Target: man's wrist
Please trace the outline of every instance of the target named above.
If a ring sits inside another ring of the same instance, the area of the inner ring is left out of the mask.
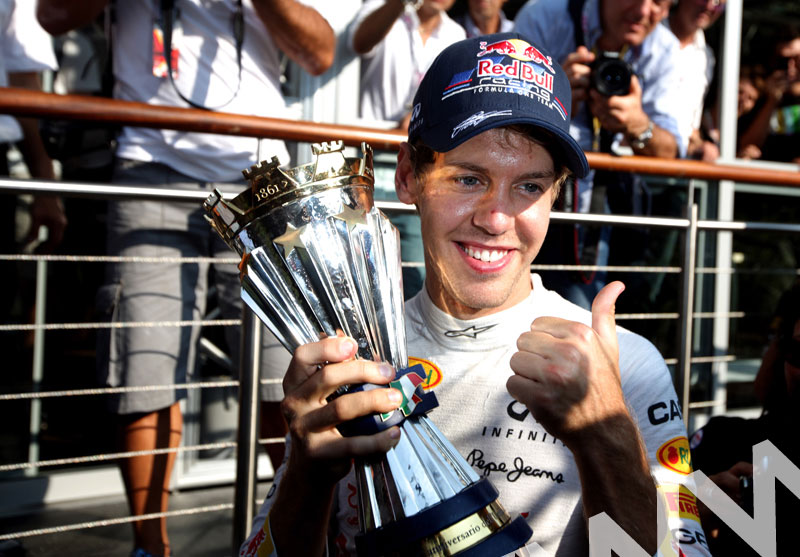
[[[651,119],[647,118],[646,127],[638,129],[638,133],[635,131],[628,134],[628,138],[629,142],[634,149],[644,149],[649,144],[653,137],[654,128],[654,124]]]

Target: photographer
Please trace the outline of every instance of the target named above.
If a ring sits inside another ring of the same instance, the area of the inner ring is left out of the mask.
[[[668,13],[670,0],[622,0],[615,2],[600,0],[529,0],[518,13],[515,22],[516,30],[549,50],[556,61],[562,64],[570,80],[573,94],[570,132],[584,150],[671,158],[685,155],[691,126],[688,112],[680,106],[678,67],[674,58],[679,46],[675,37],[660,23]],[[566,188],[559,209],[576,212],[647,214],[649,201],[646,185],[632,175],[591,172],[584,180],[576,181],[572,190]],[[574,263],[603,266],[609,262],[609,229],[576,227],[559,240],[545,245],[543,262],[564,261],[564,249],[568,251]],[[570,282],[561,274],[551,284],[572,301],[587,307],[605,279],[603,271],[588,275],[580,274]],[[615,90],[608,91],[604,85],[622,85]],[[640,249],[646,242],[640,242],[631,249]]]
[[[769,58],[769,73],[765,80],[764,93],[755,106],[747,124],[739,128],[739,144],[741,148],[749,147],[752,154],[753,147],[761,159],[781,162],[800,163],[800,120],[797,116],[800,111],[800,30],[795,26],[788,26],[778,30],[774,46],[765,58]]]

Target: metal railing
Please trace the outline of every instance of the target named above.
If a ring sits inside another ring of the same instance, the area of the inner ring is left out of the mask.
[[[102,99],[51,95],[0,89],[0,112],[29,116],[71,118],[164,128],[247,135],[302,141],[318,141],[341,138],[350,146],[365,141],[381,149],[395,149],[404,138],[398,133],[352,127],[230,115],[187,109],[160,107]],[[667,359],[676,369],[676,385],[684,410],[684,419],[688,420],[690,408],[708,408],[714,401],[689,401],[691,364],[712,361],[731,361],[732,355],[693,356],[691,342],[694,320],[720,316],[715,313],[694,312],[694,279],[698,274],[729,271],[697,267],[697,236],[700,231],[765,231],[799,233],[800,225],[786,224],[699,220],[693,195],[689,195],[684,218],[552,213],[552,220],[558,222],[646,227],[684,231],[683,261],[680,267],[606,267],[561,265],[549,266],[533,265],[533,269],[576,270],[618,270],[678,274],[682,276],[680,310],[676,313],[646,314],[619,314],[617,319],[671,319],[679,321],[680,348],[677,357]],[[210,448],[237,447],[237,471],[234,503],[224,508],[233,509],[234,547],[246,536],[254,511],[256,445],[282,441],[278,439],[257,439],[256,430],[258,394],[258,330],[249,311],[242,320],[186,321],[126,324],[120,326],[193,326],[198,325],[243,326],[240,381],[209,382],[170,386],[199,389],[239,386],[239,424],[236,442],[186,446],[175,449],[159,449],[151,453],[197,451]],[[717,165],[688,161],[652,159],[638,157],[622,158],[589,153],[592,167],[689,178],[722,179],[795,187],[800,185],[800,174],[782,171],[768,171],[735,165]],[[204,192],[173,191],[157,188],[4,179],[0,181],[0,193],[55,193],[65,196],[123,199],[138,198],[202,202],[208,194]],[[0,472],[66,464],[129,458],[143,453],[112,453],[67,459],[27,462],[0,466]],[[40,400],[47,397],[100,395],[129,389],[84,389],[6,394],[0,395],[0,402],[15,400]],[[108,262],[115,259],[109,256],[79,256],[3,255],[0,259],[38,262],[57,261]],[[0,331],[31,330],[39,333],[46,330],[110,326],[103,323],[38,323],[1,326]],[[143,519],[138,515],[89,525],[69,525],[55,528],[0,535],[0,540]],[[379,207],[388,212],[410,210],[403,204],[378,201]],[[723,317],[739,318],[741,313],[731,312]],[[140,263],[153,262],[148,258],[141,258]],[[157,516],[173,516],[172,511]]]

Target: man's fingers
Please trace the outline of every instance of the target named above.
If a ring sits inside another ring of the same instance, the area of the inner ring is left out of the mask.
[[[615,281],[605,286],[597,295],[592,304],[592,327],[606,344],[614,349],[618,354],[618,349],[615,318],[615,304],[618,297],[625,290],[625,285],[619,281]]]
[[[353,419],[377,413],[386,413],[396,410],[402,403],[402,394],[397,389],[389,388],[374,388],[374,389],[342,395],[318,409],[311,412],[306,416],[304,426],[308,431],[317,432],[326,430]]]
[[[296,350],[283,381],[284,391],[287,395],[292,392],[318,371],[321,367],[330,362],[342,362],[354,357],[357,350],[356,342],[352,338],[346,337],[329,337],[322,340],[300,346]]]
[[[328,439],[322,440],[317,445],[316,440],[311,440],[308,450],[316,459],[333,459],[350,458],[358,456],[366,456],[385,452],[397,445],[401,434],[399,427],[395,426],[387,430],[374,435],[349,437],[341,437],[332,442]]]

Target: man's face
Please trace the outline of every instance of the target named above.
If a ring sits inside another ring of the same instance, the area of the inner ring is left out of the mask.
[[[603,36],[607,39],[604,48],[612,50],[620,50],[624,45],[635,46],[641,45],[644,40],[660,22],[668,15],[671,0],[601,0],[601,17],[603,32]]]
[[[725,9],[726,0],[681,0],[676,9],[679,17],[692,24],[698,28],[704,30],[711,26],[721,15]]]
[[[741,116],[754,108],[759,96],[758,90],[750,79],[746,78],[741,78],[739,82],[738,93],[738,116]]]
[[[477,17],[481,19],[486,19],[493,18],[501,11],[502,7],[506,0],[468,0],[468,6],[469,12],[473,17]]]
[[[781,64],[785,69],[787,78],[790,84],[790,92],[794,95],[800,95],[800,37],[788,41],[780,44],[776,47],[776,55],[781,60]]]
[[[521,135],[506,129],[494,129],[482,133],[448,152],[438,154],[423,176],[415,179],[406,156],[401,155],[398,167],[398,196],[403,202],[416,204],[420,216],[426,263],[426,289],[438,308],[460,318],[478,317],[508,308],[523,300],[531,290],[529,266],[541,247],[548,228],[553,192],[554,170],[552,158],[546,149]]]

